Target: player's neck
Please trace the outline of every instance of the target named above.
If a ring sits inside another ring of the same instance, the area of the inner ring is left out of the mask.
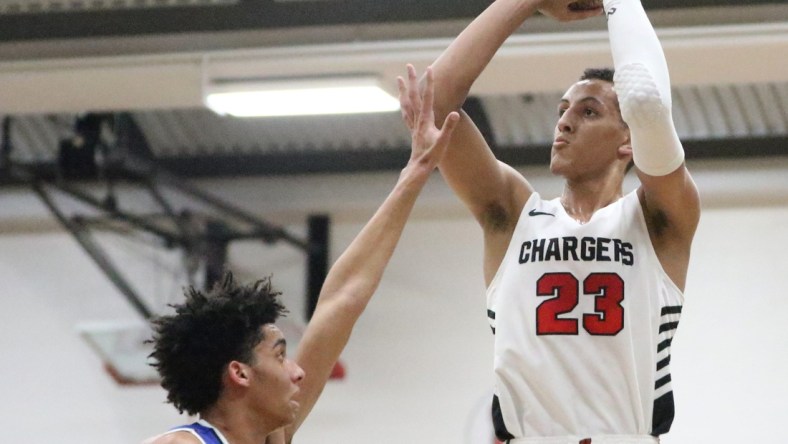
[[[233,406],[222,404],[220,400],[216,405],[199,416],[220,431],[230,444],[258,444],[266,442],[266,437],[276,430],[278,426],[271,424],[267,424],[266,419],[253,415],[252,411],[244,406]]]
[[[622,180],[611,180],[611,177],[604,180],[567,181],[564,188],[560,201],[568,215],[581,223],[587,223],[596,211],[609,205],[622,197]]]

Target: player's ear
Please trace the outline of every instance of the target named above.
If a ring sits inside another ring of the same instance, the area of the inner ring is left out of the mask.
[[[617,153],[619,158],[625,158],[632,159],[632,151],[631,138],[628,126],[625,131],[624,140],[620,144],[617,149]]]
[[[631,159],[633,154],[632,153],[632,148],[631,144],[628,140],[627,142],[623,144],[618,147],[617,152],[619,158],[623,158],[625,157],[629,159]]]
[[[247,365],[242,363],[238,361],[233,360],[228,364],[227,369],[227,376],[232,383],[242,386],[248,386],[250,379],[250,369]]]

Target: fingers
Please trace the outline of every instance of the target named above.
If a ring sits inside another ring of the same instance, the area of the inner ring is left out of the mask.
[[[433,144],[421,154],[420,162],[428,166],[430,170],[434,169],[437,164],[441,161],[449,145],[452,134],[460,119],[459,113],[455,111],[450,113],[445,120],[443,126]]]
[[[412,64],[407,64],[408,80],[408,95],[412,109],[417,110],[421,109],[421,98],[419,93],[418,82],[416,71]]]
[[[431,127],[434,123],[433,101],[434,99],[434,81],[432,68],[428,67],[426,71],[426,87],[423,94],[419,117],[419,125]]]
[[[460,119],[459,112],[453,111],[447,116],[441,129],[439,135],[434,144],[432,149],[438,151],[440,156],[442,151],[446,149],[451,139],[452,134]]]
[[[434,167],[448,146],[453,132],[460,118],[459,112],[452,112],[447,116],[441,129],[436,128],[433,108],[434,104],[434,74],[431,67],[426,68],[424,88],[420,91],[415,68],[411,64],[407,65],[408,76],[407,80],[400,77],[397,78],[401,111],[403,118],[410,128],[413,145],[412,158],[420,158],[419,162],[423,162]]]
[[[399,93],[399,100],[402,119],[404,120],[409,129],[413,129],[414,124],[413,119],[413,111],[410,102],[408,98],[408,90],[405,81],[402,77],[398,76],[397,81]]]

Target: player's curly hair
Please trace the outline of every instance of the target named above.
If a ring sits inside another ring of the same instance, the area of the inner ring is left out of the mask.
[[[207,294],[190,287],[185,290],[186,299],[184,303],[171,306],[175,309],[175,314],[158,317],[152,320],[154,350],[150,356],[154,361],[151,365],[156,368],[162,379],[161,384],[168,394],[167,398],[182,414],[185,410],[190,416],[202,412],[217,402],[222,390],[222,373],[227,365],[234,360],[253,365],[253,348],[264,339],[262,326],[273,323],[287,311],[278,298],[281,293],[272,289],[270,277],[244,286],[236,284],[231,273],[227,271],[220,280]]]

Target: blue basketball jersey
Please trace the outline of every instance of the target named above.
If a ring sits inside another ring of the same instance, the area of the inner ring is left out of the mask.
[[[176,427],[166,433],[171,433],[180,431],[184,431],[192,433],[195,436],[204,444],[229,444],[219,431],[203,420],[190,424]]]

